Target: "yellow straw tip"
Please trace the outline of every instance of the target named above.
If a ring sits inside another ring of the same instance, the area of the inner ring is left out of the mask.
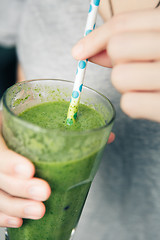
[[[69,118],[68,118],[66,122],[68,126],[69,125],[72,125],[73,124],[73,120]]]

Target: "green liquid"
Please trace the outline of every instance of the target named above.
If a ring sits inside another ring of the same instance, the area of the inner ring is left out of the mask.
[[[22,145],[16,144],[10,147],[16,151],[31,159],[34,163],[36,168],[36,177],[43,178],[50,184],[52,191],[50,198],[45,202],[46,208],[46,214],[41,220],[30,220],[24,219],[24,223],[22,227],[18,229],[9,229],[9,234],[10,240],[69,240],[72,230],[76,227],[92,181],[95,175],[101,157],[103,146],[97,147],[98,135],[94,133],[94,134],[91,138],[95,144],[95,148],[89,139],[87,143],[86,137],[82,138],[77,135],[71,140],[71,135],[63,144],[64,152],[59,150],[63,140],[60,135],[55,135],[56,141],[55,143],[48,138],[45,134],[40,135],[40,134],[35,135],[26,130],[22,127],[17,126],[14,134],[19,143],[23,141]],[[19,117],[27,121],[46,129],[60,129],[67,132],[77,132],[102,127],[105,123],[103,117],[96,111],[85,105],[80,104],[77,123],[71,126],[66,125],[66,119],[69,102],[53,102],[51,103],[44,103],[28,109],[20,114]],[[75,141],[80,144],[72,149],[70,140],[75,144]],[[69,160],[67,157],[67,149],[68,150]],[[14,126],[12,122],[12,132],[14,128]],[[50,152],[54,149],[54,153]],[[92,148],[92,151],[87,150]]]
[[[70,126],[66,124],[67,114],[69,103],[64,101],[60,102],[56,102],[44,103],[31,108],[18,115],[25,120],[37,125],[43,128],[50,129],[58,129],[72,131],[80,131],[98,128],[105,125],[105,122],[103,118],[98,112],[91,108],[83,104],[80,104],[79,107],[78,115],[78,119],[76,123]]]

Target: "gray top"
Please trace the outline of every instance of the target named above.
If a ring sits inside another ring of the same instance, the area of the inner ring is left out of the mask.
[[[144,120],[132,120],[122,113],[119,106],[120,96],[112,86],[110,82],[110,70],[89,63],[87,69],[85,80],[85,84],[95,88],[109,97],[114,104],[117,112],[117,116],[114,127],[114,131],[116,135],[116,139],[114,143],[107,146],[104,155],[100,168],[93,183],[80,221],[75,236],[75,240],[89,239],[96,240],[113,240],[117,239],[122,240],[160,240],[160,234],[159,228],[160,218],[160,149],[159,145],[160,137],[160,124]],[[23,10],[20,15],[17,13],[21,20],[15,25],[13,24],[10,14],[4,24],[8,26],[18,26],[18,32],[13,39],[17,39],[16,44],[20,61],[27,79],[40,78],[58,78],[74,80],[77,64],[70,54],[72,47],[76,41],[82,37],[89,7],[88,1],[74,0],[61,0],[57,1],[45,0],[27,0]],[[3,29],[0,25],[0,35],[5,39],[3,35]],[[10,1],[2,0],[6,5]],[[20,1],[10,0],[12,2],[20,3]],[[101,24],[100,18],[97,24]]]
[[[0,45],[9,46],[14,46],[17,38],[19,28],[20,18],[21,20],[21,15],[23,12],[23,8],[25,4],[25,0],[0,0]]]

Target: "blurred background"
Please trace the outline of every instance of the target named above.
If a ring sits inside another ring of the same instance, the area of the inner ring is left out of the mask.
[[[7,88],[8,87],[15,83],[16,79],[17,62],[17,58],[16,51],[14,47],[6,47],[0,46],[0,98],[1,98],[3,93]]]

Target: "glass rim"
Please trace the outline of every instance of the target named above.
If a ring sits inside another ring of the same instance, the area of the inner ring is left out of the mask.
[[[9,113],[23,124],[24,124],[30,128],[34,129],[38,131],[45,132],[51,132],[56,131],[63,134],[68,135],[72,134],[75,135],[79,134],[82,135],[87,133],[88,134],[90,133],[99,131],[104,129],[111,125],[114,121],[116,116],[116,113],[114,105],[112,103],[106,96],[94,89],[85,85],[83,85],[83,87],[92,91],[99,95],[109,103],[113,111],[112,117],[109,122],[106,123],[106,121],[105,121],[105,125],[101,126],[102,127],[92,129],[76,131],[72,130],[70,131],[66,130],[54,129],[48,129],[44,128],[32,123],[25,120],[16,115],[9,107],[6,102],[6,98],[8,91],[12,89],[15,86],[22,85],[26,83],[34,82],[45,81],[64,82],[71,84],[75,84],[74,83],[73,81],[58,79],[47,78],[43,78],[41,79],[37,79],[27,80],[20,82],[16,83],[8,88],[7,88],[2,97],[2,112],[3,110],[3,105]]]

